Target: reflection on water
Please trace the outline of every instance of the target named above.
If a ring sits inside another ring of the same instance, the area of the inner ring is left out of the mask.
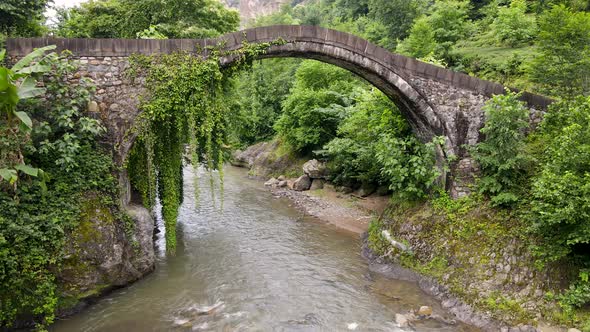
[[[244,170],[227,167],[222,209],[218,196],[213,203],[208,175],[199,173],[199,201],[194,201],[193,172],[189,167],[185,171],[185,199],[180,211],[178,227],[178,248],[175,256],[166,256],[162,240],[158,240],[158,259],[156,271],[141,281],[111,294],[83,312],[53,325],[51,331],[270,331],[337,331],[353,329],[360,331],[401,331],[394,322],[395,313],[405,313],[422,305],[432,306],[436,314],[447,316],[438,303],[421,292],[414,283],[389,280],[369,272],[366,262],[360,256],[360,242],[358,238],[312,219],[308,219],[289,206],[289,201],[275,198],[257,182],[246,179]],[[415,325],[416,331],[475,331],[465,325],[448,326],[432,321]]]

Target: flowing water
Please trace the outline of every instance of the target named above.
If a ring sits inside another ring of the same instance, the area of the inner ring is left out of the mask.
[[[289,200],[273,197],[258,181],[248,180],[243,170],[227,167],[222,198],[218,189],[213,191],[218,197],[212,197],[208,174],[199,174],[195,180],[199,185],[198,200],[194,199],[194,172],[190,169],[185,170],[185,199],[180,211],[178,225],[178,247],[175,257],[164,253],[161,233],[157,242],[157,266],[155,272],[129,287],[113,292],[79,314],[54,324],[50,331],[197,331],[349,331],[403,331],[394,322],[396,313],[405,313],[424,305],[432,306],[435,314],[448,317],[437,302],[423,293],[414,283],[387,279],[369,271],[367,263],[360,255],[360,241],[357,235],[347,233],[302,215],[290,205]],[[433,320],[426,320],[415,324],[415,331],[477,331],[473,328],[463,325],[446,325]]]

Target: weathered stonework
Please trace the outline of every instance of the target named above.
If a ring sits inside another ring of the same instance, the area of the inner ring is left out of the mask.
[[[131,40],[109,39],[57,39],[51,38],[9,39],[6,45],[10,56],[21,57],[38,47],[53,44],[58,45],[58,50],[69,49],[80,62],[80,72],[76,75],[91,77],[97,85],[95,99],[102,119],[108,128],[108,143],[112,145],[118,162],[123,162],[134,140],[133,127],[140,112],[139,108],[140,96],[145,93],[144,82],[141,78],[132,81],[124,76],[125,68],[129,65],[128,57],[133,54],[159,54],[180,51],[195,52],[208,46],[218,46],[227,51],[241,48],[242,42],[257,43],[284,40],[284,44],[270,47],[260,58],[283,57],[298,57],[320,60],[350,70],[380,89],[396,103],[419,137],[426,142],[437,136],[444,136],[445,146],[437,151],[439,164],[450,157],[455,160],[444,180],[454,197],[468,193],[476,168],[463,145],[475,145],[480,139],[479,129],[484,125],[483,104],[494,94],[504,93],[504,86],[392,53],[361,38],[343,32],[312,26],[272,26],[251,29],[228,34],[216,39],[196,40]],[[542,113],[551,102],[548,98],[523,92],[522,98],[532,110],[531,121],[534,125],[540,121]],[[228,57],[221,59],[223,65],[230,63],[236,58]],[[122,183],[127,184],[126,175],[122,173]],[[123,200],[128,201],[128,194]]]

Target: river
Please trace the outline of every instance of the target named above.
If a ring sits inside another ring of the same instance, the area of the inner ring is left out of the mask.
[[[244,169],[226,167],[223,197],[217,188],[212,194],[208,175],[200,172],[196,180],[192,168],[185,169],[185,199],[180,211],[178,225],[178,246],[176,255],[172,256],[165,253],[162,233],[158,234],[156,270],[146,278],[130,286],[113,292],[79,314],[55,323],[49,330],[58,332],[81,331],[260,331],[402,331],[394,322],[395,313],[404,313],[424,305],[432,306],[435,314],[449,317],[435,300],[421,291],[415,283],[387,279],[369,271],[368,264],[361,256],[359,235],[348,233],[309,217],[305,217],[291,206],[289,200],[275,197],[262,186],[261,182],[247,179]],[[446,325],[433,320],[426,320],[415,324],[415,331],[477,331],[471,327],[463,325]],[[195,192],[193,185],[196,181],[199,187],[198,200],[194,199]]]

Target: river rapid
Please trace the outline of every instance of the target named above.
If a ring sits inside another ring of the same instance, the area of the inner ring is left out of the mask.
[[[292,207],[288,199],[275,197],[262,186],[261,182],[247,179],[245,170],[227,166],[225,170],[224,190],[220,192],[218,186],[212,191],[208,173],[185,168],[184,201],[179,213],[177,234],[178,244],[176,255],[167,255],[164,249],[163,233],[158,234],[156,271],[133,285],[113,292],[79,314],[56,322],[49,330],[62,332],[79,331],[282,331],[408,331],[412,329],[396,327],[395,313],[404,314],[425,305],[432,307],[435,314],[451,318],[440,306],[438,302],[421,291],[415,283],[388,279],[370,271],[367,263],[361,256],[361,244],[358,235],[349,233],[302,214]],[[413,331],[478,331],[474,328],[461,324],[449,325],[431,319],[416,322]],[[198,193],[193,187],[198,184]]]

